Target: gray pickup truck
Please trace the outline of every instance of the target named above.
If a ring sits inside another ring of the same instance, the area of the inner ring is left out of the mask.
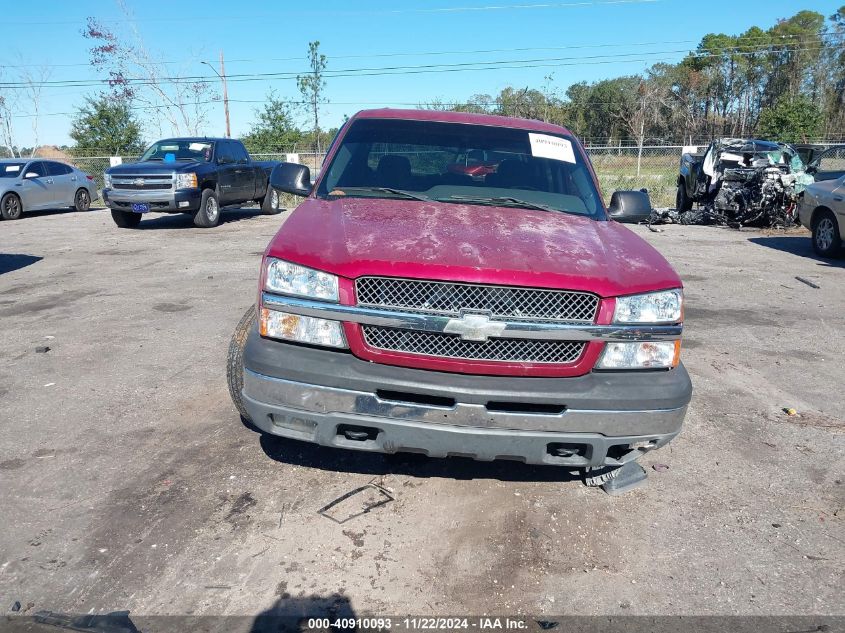
[[[212,227],[219,224],[221,207],[257,202],[265,213],[271,214],[280,212],[278,193],[273,191],[268,195],[268,177],[278,161],[253,161],[241,141],[221,138],[172,138],[159,141],[151,145],[137,162],[111,167],[104,174],[103,200],[110,209],[115,223],[121,228],[136,228],[146,212],[192,213],[195,226]]]

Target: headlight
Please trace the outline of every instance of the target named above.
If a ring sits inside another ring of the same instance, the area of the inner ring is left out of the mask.
[[[678,323],[683,320],[683,292],[680,288],[666,291],[637,295],[617,297],[613,321],[621,324],[640,323],[657,324]]]
[[[267,263],[265,287],[267,291],[278,293],[336,302],[339,300],[337,276],[273,258],[267,258]]]
[[[104,173],[104,188],[111,188],[112,185],[111,180],[111,175],[107,173]]]
[[[192,172],[190,173],[176,173],[176,188],[178,189],[197,188],[197,174]]]
[[[340,322],[312,317],[298,315],[262,308],[260,315],[260,335],[267,337],[323,346],[343,348],[347,347]]]
[[[676,367],[679,360],[681,341],[663,342],[617,342],[607,343],[603,353],[596,367],[600,369],[651,369]]]

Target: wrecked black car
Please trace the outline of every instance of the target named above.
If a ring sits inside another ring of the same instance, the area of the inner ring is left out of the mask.
[[[814,182],[796,150],[788,144],[763,140],[726,138],[712,142],[704,153],[682,153],[676,200],[677,221],[683,224],[722,224],[735,227],[746,226],[790,226],[796,223],[798,198],[806,186]]]

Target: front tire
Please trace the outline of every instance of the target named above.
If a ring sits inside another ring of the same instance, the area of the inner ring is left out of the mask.
[[[118,227],[123,228],[136,228],[142,220],[142,214],[112,209],[111,213],[113,220]]]
[[[821,210],[813,223],[812,238],[813,250],[819,255],[826,258],[832,258],[837,256],[842,243],[836,218],[832,212],[828,210]]]
[[[215,191],[211,189],[204,189],[202,192],[200,207],[194,214],[194,223],[197,227],[206,228],[210,228],[219,225],[221,211],[217,195]]]
[[[5,220],[14,220],[19,219],[22,213],[22,204],[20,198],[15,194],[9,193],[0,198],[0,215]]]
[[[692,200],[688,197],[684,183],[679,183],[676,194],[676,212],[685,212],[691,210],[693,204]]]
[[[246,312],[236,327],[229,345],[227,361],[227,381],[231,398],[236,408],[243,419],[250,421],[249,415],[244,405],[242,395],[244,366],[243,361],[243,354],[247,339],[256,319],[256,308],[253,304]]]
[[[268,186],[268,190],[261,203],[261,209],[263,214],[268,215],[273,215],[278,214],[282,211],[281,206],[281,199],[277,190]]]
[[[601,486],[615,478],[620,474],[621,466],[601,466],[599,467],[591,467],[585,468],[582,472],[582,479],[584,484],[589,487],[597,487]]]
[[[91,206],[91,196],[87,189],[81,188],[75,193],[74,204],[74,209],[78,212],[87,212]]]

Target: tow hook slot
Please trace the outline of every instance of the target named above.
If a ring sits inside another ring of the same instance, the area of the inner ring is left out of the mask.
[[[379,430],[375,428],[346,425],[340,425],[337,430],[337,434],[347,440],[358,442],[364,442],[374,440],[377,438]]]
[[[588,465],[592,456],[592,452],[590,446],[586,444],[568,443],[557,443],[549,443],[546,448],[549,462],[562,465],[576,466],[584,466]]]

